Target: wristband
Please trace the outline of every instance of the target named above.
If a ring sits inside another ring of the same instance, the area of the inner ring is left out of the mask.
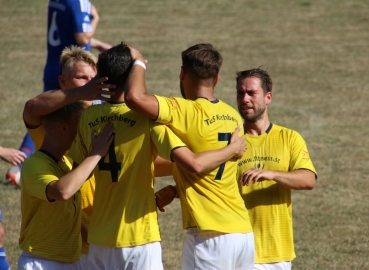
[[[146,70],[146,66],[143,62],[139,60],[135,60],[133,64],[134,65],[138,65],[142,67]]]

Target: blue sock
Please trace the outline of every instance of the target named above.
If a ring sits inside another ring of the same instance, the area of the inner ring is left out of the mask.
[[[26,135],[24,137],[23,141],[19,150],[25,153],[28,159],[35,151],[34,146],[34,143],[29,134],[30,133],[26,133]],[[20,164],[19,166],[21,169],[22,165],[22,164]]]

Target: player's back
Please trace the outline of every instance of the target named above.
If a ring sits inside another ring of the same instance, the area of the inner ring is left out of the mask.
[[[96,182],[93,213],[89,229],[89,243],[101,246],[116,247],[139,245],[155,241],[160,241],[153,185],[153,164],[157,151],[151,142],[150,133],[150,119],[132,111],[123,103],[117,104],[104,103],[104,104],[89,107],[83,114],[79,123],[79,129],[76,139],[69,154],[79,164],[87,154],[91,145],[91,134],[94,129],[98,134],[108,122],[112,122],[114,126],[115,137],[107,155],[100,161],[98,167],[94,171]]]
[[[183,224],[184,228],[195,226],[202,230],[213,230],[223,232],[248,232],[252,230],[249,221],[247,211],[238,191],[236,176],[237,170],[237,164],[236,160],[230,160],[219,167],[211,171],[199,174],[193,174],[189,173],[180,167],[175,165],[173,174],[176,181],[182,204]],[[159,116],[157,121],[168,125],[179,138],[195,153],[223,148],[227,145],[231,135],[237,127],[242,124],[242,120],[238,113],[230,106],[222,101],[216,100],[211,102],[204,98],[199,98],[195,101],[186,100],[179,98],[167,98],[157,97],[159,102],[160,111]]]

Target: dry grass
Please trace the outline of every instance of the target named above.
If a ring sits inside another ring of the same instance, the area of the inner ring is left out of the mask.
[[[147,76],[147,85],[150,92],[165,95],[179,95],[178,80],[180,61],[180,52],[189,46],[199,42],[209,42],[216,46],[224,57],[220,84],[216,89],[217,97],[235,106],[235,71],[260,66],[268,69],[274,80],[274,98],[270,111],[272,122],[298,130],[305,138],[319,176],[318,184],[313,191],[293,191],[295,240],[297,257],[293,263],[295,269],[369,269],[369,217],[368,213],[369,189],[367,182],[369,153],[368,125],[363,122],[369,112],[369,108],[366,103],[369,98],[367,69],[369,50],[368,43],[369,37],[367,12],[369,3],[363,0],[333,1],[316,0],[276,1],[237,0],[225,1],[131,1],[95,0],[95,4],[100,12],[101,20],[96,37],[116,45],[122,40],[140,50],[149,61]],[[21,114],[24,102],[42,91],[42,73],[46,52],[46,1],[0,1],[0,66],[1,112],[0,145],[17,148],[25,131]],[[0,205],[3,210],[8,258],[14,269],[20,252],[17,246],[20,215],[19,190],[0,182]],[[175,202],[160,218],[164,262],[166,269],[180,269],[180,257],[183,232],[181,227],[179,203]],[[0,166],[0,172],[4,175],[9,166],[2,162]],[[159,186],[168,183],[170,179],[158,180]]]

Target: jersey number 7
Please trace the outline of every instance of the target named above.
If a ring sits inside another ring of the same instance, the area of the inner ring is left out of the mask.
[[[218,141],[228,141],[228,144],[231,137],[231,133],[218,133]],[[214,179],[215,180],[221,180],[224,170],[225,166],[225,163],[222,163],[219,167],[218,171]]]

